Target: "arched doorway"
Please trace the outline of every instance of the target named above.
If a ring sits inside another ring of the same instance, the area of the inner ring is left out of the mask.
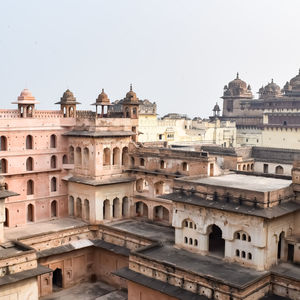
[[[220,257],[224,257],[225,247],[225,241],[222,237],[222,230],[216,225],[214,224],[210,226],[209,230],[208,228],[209,236],[209,253]]]
[[[9,211],[6,207],[5,210],[5,220],[4,225],[5,227],[9,227]]]
[[[140,217],[144,217],[148,218],[148,206],[144,203],[140,201],[138,202],[136,202],[135,206],[136,216]]]
[[[160,206],[155,206],[153,210],[153,214],[154,220],[161,221],[169,222],[169,213],[168,209],[164,208],[166,207]]]
[[[51,202],[51,217],[57,217],[57,201],[55,200]]]
[[[113,218],[119,218],[120,216],[120,202],[119,198],[115,198],[113,201]]]
[[[88,220],[90,219],[90,211],[89,200],[85,199],[84,203],[85,219]]]
[[[103,203],[103,219],[110,219],[110,203],[108,199],[106,199]]]
[[[129,215],[129,201],[128,197],[124,197],[122,203],[122,216],[124,217],[128,217]]]
[[[27,222],[33,222],[34,220],[34,206],[31,204],[30,203],[27,207]]]
[[[81,218],[82,216],[82,205],[81,200],[82,199],[78,198],[76,200],[76,217],[77,217]]]
[[[58,268],[56,268],[53,272],[52,282],[54,290],[56,288],[62,288],[62,281],[63,283],[62,276],[62,269]]]
[[[279,236],[277,250],[277,258],[278,260],[283,259],[284,243],[284,232],[281,232]]]
[[[74,200],[73,196],[70,196],[69,199],[69,214],[70,216],[74,216]]]

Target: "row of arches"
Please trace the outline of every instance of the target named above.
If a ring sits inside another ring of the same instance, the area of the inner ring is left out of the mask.
[[[111,149],[107,147],[103,149],[103,158],[102,162],[103,166],[116,165],[114,166],[124,165],[128,165],[128,147],[123,147],[122,150],[122,154],[119,147],[114,147],[111,151]],[[69,149],[70,163],[74,163],[77,165],[83,165],[84,167],[88,167],[89,162],[90,158],[90,151],[88,147],[81,148],[80,146],[76,147],[76,149],[72,146],[70,146]]]
[[[248,163],[246,164],[239,164],[238,166],[238,170],[241,171],[254,171],[254,163]]]
[[[106,199],[103,201],[102,208],[102,214],[103,220],[108,220],[116,218],[126,217],[130,217],[130,205],[128,197],[124,196],[121,200],[117,197],[112,200]],[[77,197],[75,202],[74,196],[69,196],[69,215],[86,220],[90,220],[90,203],[88,199],[84,199],[83,202],[81,198]]]
[[[166,183],[164,181],[160,180],[161,181],[156,182],[151,188],[154,192],[155,197],[156,196],[161,195],[168,193],[169,193],[172,191],[170,186]],[[145,179],[143,178],[138,178],[140,179],[136,180],[136,191],[140,193],[147,192],[151,189],[150,188],[149,182]]]
[[[35,222],[36,218],[35,213],[35,205],[31,203],[29,203],[26,207],[26,219],[27,223]],[[50,204],[50,217],[53,218],[58,217],[59,214],[58,209],[58,201],[56,200],[52,200]],[[8,208],[6,206],[5,211],[5,219],[4,226],[8,227],[9,226],[10,218],[10,213]]]
[[[34,140],[32,135],[27,135],[25,139],[25,148],[28,149],[33,149],[34,147]],[[0,151],[6,151],[7,149],[7,137],[5,136],[1,136],[0,139]],[[53,133],[50,137],[50,148],[56,148],[57,146],[57,136],[54,134]]]
[[[215,224],[212,224],[207,227],[208,245],[208,252],[215,256],[224,257],[225,251],[225,240],[222,236],[222,229]],[[195,247],[199,245],[196,236],[191,232],[197,228],[195,222],[189,219],[182,220],[182,229],[183,243],[187,245]],[[246,242],[251,242],[251,236],[247,233],[243,231],[238,231],[233,234],[235,240],[240,240]],[[246,256],[246,252],[243,250],[236,249],[236,256],[243,258],[247,258],[248,260],[252,260],[252,254],[250,251]],[[236,244],[241,246],[243,244]]]
[[[181,165],[181,171],[187,171],[189,170],[189,166],[187,162],[182,162]],[[167,168],[167,164],[164,160],[160,160],[159,165],[160,169],[165,169]],[[143,158],[139,158],[139,166],[145,167],[146,165],[145,159]],[[132,158],[132,163],[133,167],[135,164],[135,160],[133,156]]]
[[[34,169],[34,159],[31,157],[27,157],[25,165],[26,171],[33,171]],[[7,159],[3,158],[0,161],[0,173],[8,173],[8,163]],[[50,168],[52,169],[56,169],[57,167],[57,157],[54,155],[52,155],[50,159]],[[63,162],[66,157],[64,158],[63,156]]]
[[[169,223],[170,214],[169,210],[165,207],[161,205],[158,205],[153,208],[153,220],[156,221],[163,221]],[[138,217],[143,217],[149,219],[151,219],[149,215],[150,211],[149,213],[148,205],[145,203],[141,201],[139,201],[135,203],[135,216]]]
[[[26,188],[27,186],[26,193],[28,195],[33,195],[34,193],[34,186],[35,188],[34,180],[30,179],[27,181]],[[52,177],[50,180],[50,191],[52,192],[56,192],[57,190],[57,179],[56,177]]]

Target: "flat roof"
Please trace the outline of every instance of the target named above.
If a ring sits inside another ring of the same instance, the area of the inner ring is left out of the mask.
[[[177,286],[172,285],[166,282],[161,281],[144,275],[136,272],[126,267],[113,272],[113,274],[131,281],[142,285],[173,297],[180,300],[207,300],[208,298],[204,296],[193,293]]]
[[[4,228],[4,234],[5,240],[13,240],[24,239],[36,236],[37,235],[50,233],[84,226],[88,226],[88,224],[80,219],[76,219],[71,217],[65,217],[67,218],[62,218],[37,222],[19,227],[14,227]]]
[[[263,208],[245,205],[229,202],[212,200],[208,200],[196,195],[188,195],[178,192],[174,192],[176,193],[166,194],[158,197],[165,199],[175,202],[194,205],[209,208],[221,210],[248,215],[251,215],[268,219],[276,218],[299,210],[300,208],[300,204],[296,202],[292,201],[282,202],[281,204],[271,207]]]
[[[105,180],[97,180],[78,177],[73,176],[69,178],[63,178],[67,181],[72,182],[89,185],[94,186],[101,186],[113,184],[126,183],[132,182],[136,180],[136,178],[134,177],[125,177],[113,178]]]
[[[293,182],[290,180],[274,178],[270,178],[259,176],[248,175],[240,174],[230,174],[226,175],[219,176],[202,178],[201,177],[197,178],[188,179],[177,179],[180,181],[191,182],[196,183],[201,185],[205,185],[218,186],[230,188],[248,190],[262,192],[266,192],[273,191],[288,187]]]
[[[83,131],[78,130],[74,130],[63,134],[65,136],[92,137],[96,138],[100,137],[98,138],[104,137],[102,138],[109,137],[119,137],[136,135],[137,134],[131,131],[108,131],[110,130],[104,131],[87,131],[81,130]]]
[[[199,275],[205,278],[216,280],[234,287],[240,288],[244,288],[269,274],[269,271],[260,271],[240,266],[239,264],[226,262],[219,258],[209,256],[205,256],[182,249],[179,249],[169,245],[163,246],[156,246],[137,251],[137,255],[141,254],[141,255],[157,261],[164,264],[170,264],[177,268],[179,268]]]
[[[173,227],[165,226],[151,223],[139,220],[129,219],[130,220],[118,221],[114,223],[109,223],[105,225],[107,226],[131,233],[142,237],[150,239],[154,241],[165,242],[169,242],[174,243],[175,231]]]

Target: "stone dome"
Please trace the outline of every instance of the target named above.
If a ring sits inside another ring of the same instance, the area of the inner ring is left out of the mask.
[[[23,89],[19,97],[18,96],[18,100],[22,100],[20,101],[24,100],[26,101],[27,100],[35,100],[35,98],[30,91],[26,88],[24,89]]]
[[[285,84],[284,89],[285,95],[291,96],[295,96],[299,97],[300,95],[300,71],[299,69],[299,73],[288,82]]]
[[[247,86],[246,82],[245,82],[239,78],[239,73],[237,73],[237,75],[235,79],[230,82],[229,81],[228,88],[230,89],[235,88],[239,88],[246,89],[247,87]]]
[[[274,82],[273,78],[270,83],[269,83],[264,87],[260,88],[258,93],[260,94],[260,98],[275,97],[281,96],[282,95],[281,91],[280,86],[275,83]]]
[[[252,99],[253,97],[250,85],[247,85],[247,83],[239,78],[239,73],[237,73],[237,75],[235,79],[229,82],[229,84],[224,86],[224,90],[223,97],[227,98],[230,97],[241,98],[245,98]]]
[[[290,80],[290,84],[292,88],[300,89],[300,69],[298,74],[299,75],[297,75]]]
[[[61,98],[61,102],[65,102],[63,103],[70,102],[75,102],[76,100],[76,99],[73,94],[68,88],[64,93],[62,97]]]
[[[96,103],[110,103],[110,101],[107,94],[104,92],[104,89],[101,90],[103,91],[99,94],[97,100],[96,98]]]
[[[127,93],[125,98],[128,102],[128,100],[131,101],[138,101],[137,95],[136,94],[132,89],[132,83],[130,86],[130,91],[128,92]]]

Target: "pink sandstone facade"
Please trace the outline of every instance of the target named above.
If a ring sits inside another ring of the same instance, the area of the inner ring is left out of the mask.
[[[127,289],[129,300],[182,299],[256,300],[270,294],[285,296],[295,300],[300,296],[299,271],[295,265],[300,262],[299,242],[300,182],[300,163],[294,162],[293,178],[274,177],[269,178],[253,176],[252,160],[237,156],[210,154],[205,151],[186,151],[142,144],[138,142],[139,100],[132,87],[121,102],[121,111],[112,111],[109,98],[103,89],[95,101],[95,111],[77,111],[77,100],[68,89],[57,103],[61,110],[51,111],[42,111],[35,109],[38,103],[28,89],[23,90],[15,103],[17,110],[0,110],[0,149],[1,175],[4,179],[0,183],[0,224],[6,227],[4,237],[1,229],[0,288],[0,297],[12,297],[14,290],[18,290],[18,299],[35,299],[52,294],[54,288],[65,289],[86,281],[103,281],[119,289]],[[218,165],[221,158],[226,168]],[[235,173],[228,170],[235,169]]]

